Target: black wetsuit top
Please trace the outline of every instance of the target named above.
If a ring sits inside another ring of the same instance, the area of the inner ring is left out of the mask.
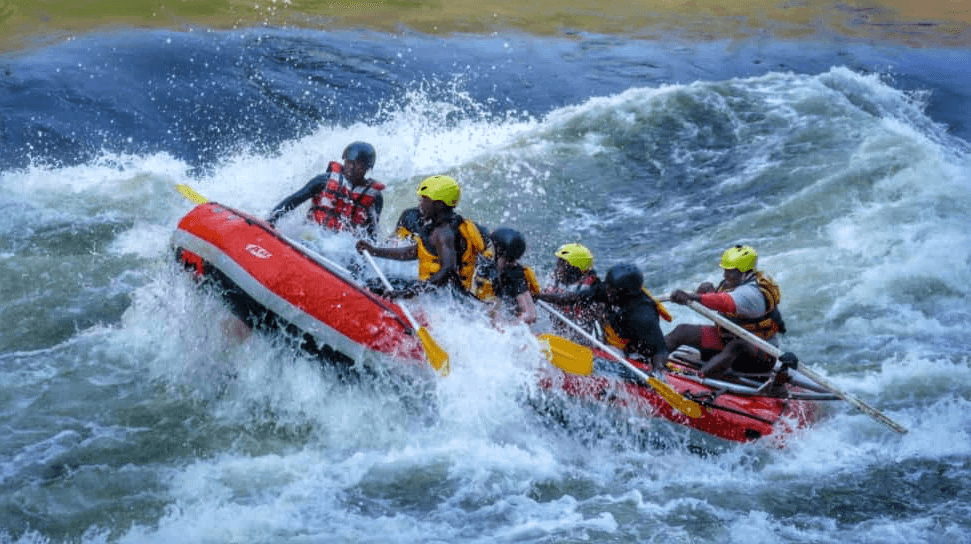
[[[505,302],[515,305],[517,302],[517,297],[523,293],[529,291],[529,285],[526,279],[524,266],[518,264],[509,265],[501,271],[493,285],[494,294]]]
[[[631,354],[638,354],[647,361],[656,354],[667,352],[663,334],[660,327],[658,310],[654,301],[644,293],[638,293],[616,305],[608,303],[605,282],[599,282],[579,292],[581,300],[603,303],[607,305],[607,322],[620,338],[629,340],[624,352]]]

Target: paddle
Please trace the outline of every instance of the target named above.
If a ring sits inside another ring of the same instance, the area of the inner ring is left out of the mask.
[[[780,349],[714,311],[694,301],[689,300],[687,305],[700,314],[708,318],[759,349],[778,359],[784,354]],[[822,376],[801,363],[797,370],[843,400],[848,402],[860,410],[900,433],[908,433],[907,429],[892,420],[886,415],[846,392],[841,390],[827,380]]]
[[[682,396],[670,386],[652,375],[642,371],[581,327],[566,317],[546,302],[541,300],[536,303],[562,321],[584,337],[589,342],[603,351],[622,364],[629,370],[654,389],[663,399],[680,412],[692,418],[699,418],[702,414],[700,405]],[[576,345],[576,349],[582,349],[583,346]],[[560,339],[565,343],[570,340]]]
[[[431,336],[425,327],[419,325],[406,306],[399,302],[397,305],[402,311],[413,328],[417,330],[418,337],[421,341],[428,360],[432,367],[436,369],[443,377],[448,375],[450,371],[449,356],[437,343]],[[389,281],[368,251],[362,249],[362,253],[366,258],[381,280],[385,287],[390,291],[394,289]]]
[[[416,330],[430,364],[443,376],[447,376],[450,371],[447,353],[440,348],[424,327],[420,327],[404,305],[398,304],[412,327]],[[278,232],[279,236],[301,250],[307,255],[317,261],[327,269],[338,272],[347,281],[356,282],[348,271],[339,265],[311,251],[302,245]],[[210,201],[187,184],[176,184],[176,189],[186,198],[196,204],[203,204]],[[390,284],[369,254],[365,254],[386,286],[390,289]]]
[[[198,205],[207,203],[209,200],[195,190],[190,186],[186,184],[176,184],[175,187],[185,198]]]
[[[591,349],[555,335],[549,333],[538,335],[539,339],[547,344],[548,348],[546,352],[548,360],[554,365],[568,373],[587,376],[593,373],[593,353]]]

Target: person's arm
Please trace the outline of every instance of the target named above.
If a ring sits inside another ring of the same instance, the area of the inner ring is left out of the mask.
[[[520,318],[529,325],[537,321],[537,314],[531,292],[527,290],[517,295],[516,300]]]
[[[533,295],[530,286],[530,282],[527,278],[527,268],[518,264],[513,264],[504,267],[500,276],[502,293],[508,298],[514,298],[516,307],[516,315],[523,321],[528,324],[534,323],[537,319],[537,314],[533,299]],[[505,261],[500,260],[500,265]]]
[[[718,292],[690,293],[679,289],[672,292],[670,296],[670,300],[678,304],[685,304],[689,301],[699,302],[706,307],[722,313],[734,313],[736,308],[735,302],[731,294],[727,292]]]
[[[418,254],[417,245],[413,245],[398,247],[386,247],[388,248],[377,247],[364,240],[361,240],[356,243],[356,248],[358,252],[366,251],[373,256],[387,259],[403,261],[414,260],[418,258]]]
[[[562,306],[566,306],[580,304],[589,304],[597,302],[606,302],[606,297],[602,283],[596,283],[574,292],[556,293],[543,292],[535,295],[536,299]]]
[[[366,210],[367,216],[367,222],[364,228],[366,235],[372,240],[376,240],[377,237],[380,215],[383,209],[383,197],[382,193],[378,192],[371,206]]]
[[[541,292],[535,296],[536,299],[560,306],[564,306],[576,304],[580,301],[580,295],[576,292],[563,292],[559,293],[551,292]]]
[[[274,207],[266,219],[268,223],[273,224],[282,216],[313,197],[317,193],[323,190],[326,186],[329,174],[324,174],[311,179],[305,186],[285,199]]]
[[[703,306],[722,313],[736,313],[736,303],[730,292],[712,292],[697,295],[697,299]]]

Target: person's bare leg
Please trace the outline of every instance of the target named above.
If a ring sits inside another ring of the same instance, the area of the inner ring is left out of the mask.
[[[731,368],[732,364],[739,356],[747,351],[747,345],[738,338],[729,342],[724,349],[711,358],[708,362],[704,364],[699,372],[700,375],[708,377],[720,375]]]
[[[669,333],[664,337],[666,346],[669,352],[674,351],[679,345],[686,345],[701,349],[702,340],[702,327],[698,325],[682,324],[677,326]]]

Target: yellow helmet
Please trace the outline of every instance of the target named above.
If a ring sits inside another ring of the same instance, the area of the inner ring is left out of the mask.
[[[460,188],[456,180],[449,176],[445,175],[434,175],[423,180],[419,185],[417,192],[418,196],[424,196],[434,201],[440,201],[451,207],[455,207],[459,201],[461,193]]]
[[[556,252],[555,256],[565,261],[572,266],[578,268],[581,272],[585,272],[589,271],[593,264],[593,256],[589,249],[582,245],[576,243],[572,243],[561,246]]]
[[[755,268],[758,256],[756,251],[751,246],[736,245],[723,253],[720,265],[722,269],[736,269],[742,272],[747,272]]]

